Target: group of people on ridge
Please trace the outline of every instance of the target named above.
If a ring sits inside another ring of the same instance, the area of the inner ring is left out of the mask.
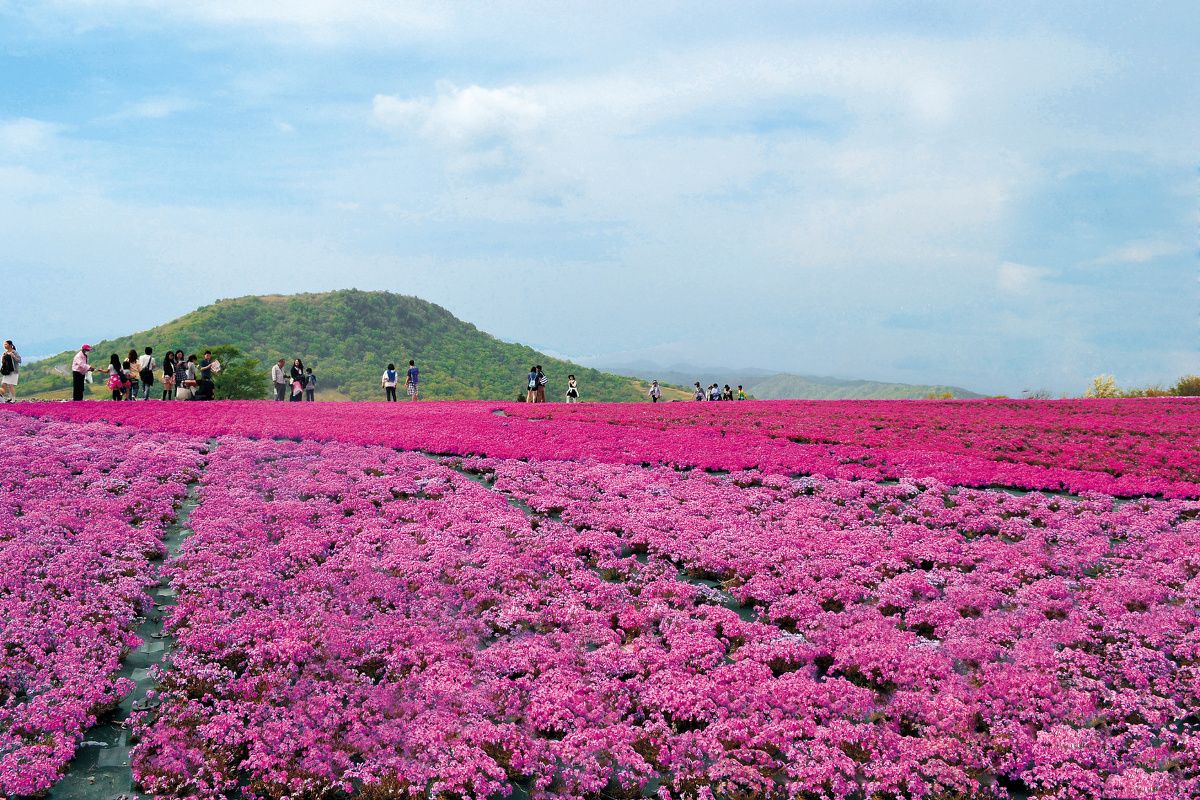
[[[718,384],[713,384],[702,390],[699,382],[694,383],[693,399],[696,401],[721,401],[746,400],[746,396],[744,391],[742,385],[738,385],[736,395],[727,383],[722,389]]]
[[[305,368],[300,358],[295,358],[289,372],[285,368],[286,358],[281,357],[272,367],[271,376],[274,393],[274,401],[300,401],[305,400],[314,402],[317,380],[311,368]]]
[[[399,375],[394,364],[390,362],[382,376],[382,386],[385,391],[385,401],[397,402],[397,387]],[[419,397],[419,370],[416,366],[414,361],[410,359],[405,381],[406,392],[412,401],[417,401]]]
[[[525,402],[538,403],[546,403],[546,386],[548,382],[548,378],[543,369],[542,365],[531,366],[527,376]],[[579,387],[575,375],[569,374],[568,379],[565,399],[568,404],[580,403]]]
[[[160,364],[154,356],[153,347],[146,347],[140,356],[135,349],[130,349],[124,359],[114,352],[107,365],[103,367],[93,366],[89,360],[92,348],[85,343],[74,356],[71,367],[73,382],[73,401],[83,401],[85,383],[91,373],[107,374],[106,385],[111,391],[111,400],[150,400],[156,378],[161,377],[161,400],[215,400],[215,384],[212,376],[221,370],[220,362],[213,358],[211,351],[206,350],[200,359],[196,354],[186,355],[183,350],[169,351]]]

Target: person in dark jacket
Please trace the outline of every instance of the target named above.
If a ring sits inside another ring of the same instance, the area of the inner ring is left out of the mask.
[[[291,401],[298,402],[303,400],[303,389],[305,378],[305,369],[300,358],[295,358],[290,371],[291,385]]]

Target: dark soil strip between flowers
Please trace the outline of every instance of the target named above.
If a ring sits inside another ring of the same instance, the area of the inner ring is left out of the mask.
[[[44,797],[48,800],[110,800],[154,797],[139,792],[134,788],[131,767],[131,741],[128,720],[136,712],[147,708],[147,692],[156,686],[149,670],[166,656],[174,639],[163,632],[163,619],[175,602],[175,591],[166,584],[146,588],[154,604],[144,616],[135,632],[142,640],[142,644],[124,660],[117,676],[135,681],[135,689],[111,712],[100,717],[97,724],[87,732],[64,776]],[[188,524],[189,515],[199,505],[198,480],[190,482],[174,523],[166,527],[161,540],[167,551],[165,556],[150,560],[153,566],[161,571],[166,559],[176,555],[192,531]],[[217,447],[215,440],[208,440],[208,453]]]

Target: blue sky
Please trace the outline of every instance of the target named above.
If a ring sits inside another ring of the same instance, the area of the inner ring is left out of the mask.
[[[579,357],[757,367],[884,380],[951,383],[998,394],[1041,388],[1078,395],[1094,373],[1114,373],[1123,386],[1172,381],[1198,364],[1197,212],[1200,116],[1200,8],[1195,3],[617,2],[436,3],[371,0],[0,0],[0,273],[6,289],[3,336],[23,344],[96,339],[151,327],[220,297],[358,287],[419,295],[500,337]]]

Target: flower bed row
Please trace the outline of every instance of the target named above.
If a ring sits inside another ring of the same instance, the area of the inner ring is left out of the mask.
[[[486,476],[498,488],[587,535],[575,547],[601,568],[620,576],[661,565],[706,582],[717,602],[756,608],[756,618],[785,632],[773,640],[742,643],[732,658],[750,648],[764,648],[776,677],[793,676],[788,690],[766,680],[772,694],[802,688],[805,694],[834,690],[832,707],[808,707],[790,726],[753,728],[779,752],[820,776],[818,796],[839,796],[838,786],[919,796],[981,791],[975,782],[1020,780],[1042,797],[1192,797],[1200,787],[1200,634],[1197,607],[1200,597],[1200,502],[1152,501],[1119,504],[1099,495],[1075,502],[1053,497],[955,489],[936,483],[887,485],[835,480],[794,480],[747,471],[726,477],[614,465],[470,459],[453,464]],[[692,716],[714,726],[756,695],[751,687],[688,696]],[[645,553],[645,567],[630,553]]]
[[[161,794],[215,797],[240,785],[252,797],[492,797],[520,784],[535,796],[594,797],[973,797],[1001,795],[1006,780],[1021,781],[1045,797],[1190,797],[1200,788],[1196,714],[1197,502],[1026,497],[924,484],[788,478],[747,471],[728,476],[616,465],[483,459],[434,461],[384,448],[227,438],[210,461],[191,539],[170,568],[180,601],[171,623],[177,639],[157,718],[143,722],[134,770],[145,788]],[[456,471],[475,472],[538,512],[532,519]]]
[[[133,688],[129,681],[115,677],[122,658],[138,645],[135,617],[151,603],[143,589],[157,580],[147,560],[163,553],[159,537],[199,466],[201,440],[182,440],[140,429],[37,421],[7,411],[0,415],[0,633],[0,796],[27,795],[50,788],[72,757],[84,731]]]
[[[482,403],[398,404],[382,409],[376,404],[330,403],[299,407],[250,402],[195,404],[26,404],[21,411],[79,421],[103,419],[185,434],[199,429],[210,433],[383,445],[442,453],[554,460],[594,459],[608,463],[665,464],[723,470],[756,468],[768,472],[870,480],[933,477],[947,484],[983,487],[994,485],[1076,493],[1096,491],[1119,496],[1161,495],[1171,498],[1200,498],[1200,451],[1195,446],[1195,432],[1200,426],[1200,401],[1175,398],[1158,400],[1016,401],[860,401],[637,404],[588,404],[573,406]]]

